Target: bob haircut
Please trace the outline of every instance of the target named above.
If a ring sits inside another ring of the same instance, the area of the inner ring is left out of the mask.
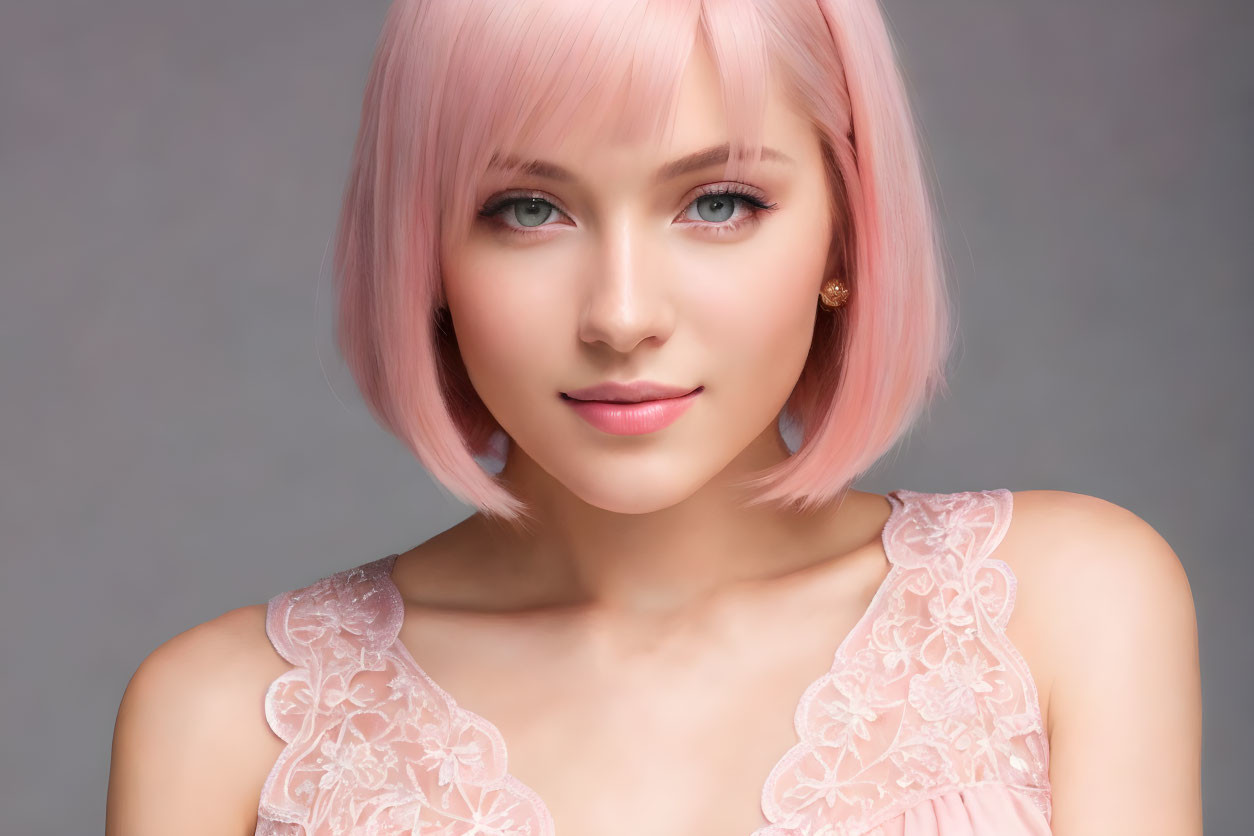
[[[447,491],[491,516],[514,523],[531,516],[525,504],[475,460],[490,451],[499,426],[470,385],[444,301],[440,255],[464,240],[474,219],[476,186],[491,165],[515,174],[522,163],[501,155],[517,142],[551,148],[576,124],[596,137],[659,141],[672,130],[680,79],[697,38],[703,38],[717,66],[730,135],[726,179],[759,158],[768,73],[777,73],[792,105],[810,118],[821,139],[836,231],[830,246],[852,295],[845,306],[818,318],[805,366],[781,414],[800,430],[801,445],[788,460],[739,484],[755,490],[748,504],[775,502],[807,509],[842,495],[910,428],[943,381],[950,340],[950,311],[933,216],[914,124],[892,42],[875,0],[398,0],[389,8],[370,69],[332,257],[338,297],[336,342],[375,419],[409,447]]]

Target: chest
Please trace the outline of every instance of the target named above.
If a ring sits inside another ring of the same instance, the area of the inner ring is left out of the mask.
[[[749,836],[768,826],[770,798],[792,797],[801,803],[775,807],[817,819],[847,817],[856,833],[860,809],[874,815],[907,807],[912,793],[922,796],[946,784],[1003,779],[1029,786],[1044,786],[1046,738],[997,732],[995,716],[1021,717],[1019,731],[1028,730],[1042,703],[1030,704],[1032,677],[1016,684],[998,675],[1001,663],[986,661],[987,647],[968,646],[971,656],[950,655],[948,671],[930,679],[921,644],[900,644],[903,681],[861,679],[848,667],[816,689],[833,667],[834,642],[806,641],[781,641],[767,629],[762,639],[769,647],[762,653],[713,654],[662,667],[628,668],[601,676],[575,676],[565,664],[533,659],[507,677],[509,688],[459,678],[450,669],[444,678],[475,698],[462,706],[492,720],[508,747],[508,772],[536,793],[564,833],[676,836]],[[855,606],[830,619],[837,635],[848,635],[860,616]],[[863,648],[863,659],[881,662],[887,654],[865,635],[846,649]],[[843,782],[844,797],[831,806],[824,798]],[[790,752],[799,752],[792,769],[779,770]],[[800,733],[795,723],[800,702],[805,705]],[[822,833],[819,825],[799,833]],[[778,782],[767,786],[774,769]],[[1028,634],[1021,620],[1017,632]]]
[[[763,834],[859,834],[943,790],[994,783],[1012,786],[1047,809],[1047,747],[1032,673],[1008,637],[1013,579],[1003,563],[978,574],[944,577],[928,569],[890,572],[869,602],[864,591],[843,601],[822,591],[826,606],[804,606],[772,618],[750,618],[743,611],[697,641],[681,632],[653,637],[632,654],[596,652],[596,646],[563,644],[571,632],[451,628],[421,617],[393,618],[400,632],[368,623],[295,625],[323,647],[266,699],[273,727],[289,742],[263,794],[263,809],[316,811],[310,834],[346,832],[368,820],[378,833],[514,836],[551,836],[555,833]]]
[[[400,638],[434,680],[456,696],[460,707],[490,721],[508,747],[508,773],[541,797],[563,833],[630,834],[744,836],[767,824],[762,811],[762,791],[773,768],[799,740],[793,721],[801,694],[831,667],[839,640],[853,631],[875,591],[873,585],[837,594],[814,589],[816,597],[827,595],[826,605],[780,607],[767,600],[752,608],[726,612],[697,628],[679,625],[606,648],[603,644],[567,641],[568,631],[480,629],[435,622],[419,613],[408,614]]]

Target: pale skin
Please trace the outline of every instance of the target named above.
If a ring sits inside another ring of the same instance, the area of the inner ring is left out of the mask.
[[[489,523],[478,514],[401,555],[393,573],[407,605],[401,640],[429,674],[467,708],[493,721],[507,741],[510,773],[542,795],[561,834],[711,836],[750,832],[763,822],[758,803],[765,775],[796,739],[792,714],[805,687],[829,667],[834,648],[862,614],[889,567],[878,536],[891,508],[884,496],[852,490],[842,504],[808,513],[742,507],[732,483],[789,455],[774,421],[805,361],[832,238],[818,137],[773,88],[763,140],[792,161],[767,161],[743,180],[777,207],[739,230],[716,238],[709,230],[747,216],[742,204],[731,221],[706,221],[695,202],[703,187],[726,185],[716,164],[659,184],[652,175],[665,163],[727,141],[716,80],[708,55],[698,48],[684,77],[676,133],[666,147],[581,144],[512,152],[560,164],[572,177],[487,184],[481,198],[519,189],[545,195],[556,209],[533,238],[514,238],[485,221],[445,262],[445,287],[465,364],[483,401],[514,440],[503,476],[542,523],[527,534]],[[1116,504],[1060,490],[1016,492],[1013,522],[996,554],[1018,575],[1018,597],[1007,632],[1033,671],[1050,742],[1054,833],[1062,836],[1201,834],[1201,698],[1195,613],[1187,577],[1174,551],[1146,522]],[[282,747],[260,712],[266,686],[288,668],[264,636],[264,604],[238,608],[169,640],[142,662],[122,700],[115,733],[106,830],[111,836],[161,834],[252,834],[261,786]],[[582,422],[556,393],[606,380],[642,379],[707,388],[679,422],[652,435],[609,436]]]

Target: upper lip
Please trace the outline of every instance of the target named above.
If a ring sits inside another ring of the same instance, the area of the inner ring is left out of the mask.
[[[563,393],[568,397],[580,400],[594,400],[616,402],[640,402],[650,400],[680,397],[694,391],[694,387],[681,387],[650,381],[640,381],[623,382],[610,381]]]

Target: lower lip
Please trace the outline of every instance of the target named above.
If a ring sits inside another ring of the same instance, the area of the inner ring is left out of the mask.
[[[686,395],[674,398],[650,400],[637,403],[613,403],[602,401],[582,401],[566,398],[562,398],[581,417],[596,428],[608,433],[619,435],[636,435],[654,432],[671,424],[688,409],[703,389],[699,387]]]

